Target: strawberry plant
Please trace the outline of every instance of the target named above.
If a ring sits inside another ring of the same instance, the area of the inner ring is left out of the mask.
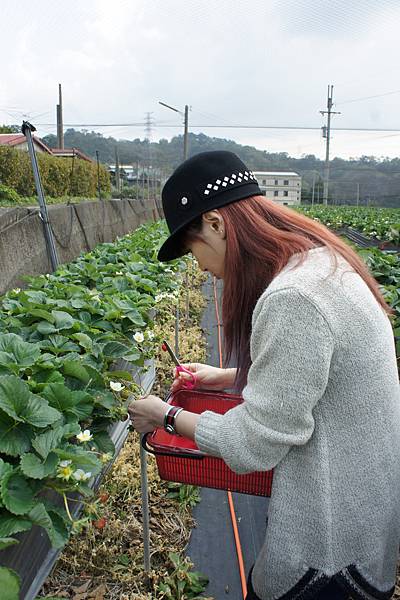
[[[400,209],[351,206],[330,206],[317,205],[313,206],[303,206],[297,210],[301,211],[306,215],[321,222],[332,229],[340,229],[346,227],[350,227],[369,237],[384,241],[392,242],[395,244],[400,244]]]
[[[126,395],[138,389],[129,372],[114,370],[115,361],[122,359],[140,367],[154,354],[153,312],[160,298],[175,297],[179,284],[179,270],[185,263],[178,261],[167,267],[156,260],[157,249],[166,231],[163,224],[145,225],[113,244],[103,244],[90,253],[81,256],[69,265],[63,265],[53,274],[27,278],[29,286],[26,290],[13,289],[0,298],[0,549],[19,542],[12,536],[38,525],[45,529],[54,547],[63,547],[71,532],[80,531],[90,518],[74,520],[70,509],[71,495],[92,496],[91,481],[113,457],[115,449],[108,431],[113,422],[126,418]],[[57,492],[64,502],[62,507],[48,501],[45,491]],[[12,571],[0,569],[0,582],[17,577]]]

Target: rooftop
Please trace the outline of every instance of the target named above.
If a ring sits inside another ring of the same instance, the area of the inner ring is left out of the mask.
[[[0,134],[0,145],[17,146],[26,142],[26,136],[22,134],[18,133],[12,134]],[[32,136],[34,143],[38,144],[44,151],[50,154],[52,153],[49,147],[39,138],[35,136]]]

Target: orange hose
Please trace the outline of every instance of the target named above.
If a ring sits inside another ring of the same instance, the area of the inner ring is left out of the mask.
[[[247,583],[242,550],[235,511],[232,494],[230,491],[227,491],[228,502],[229,506],[232,525],[234,536],[240,575],[243,599],[245,599],[247,592]],[[213,276],[213,286],[215,307],[217,320],[218,334],[218,339],[219,361],[220,368],[223,368],[222,344],[221,325],[216,288],[216,278]]]

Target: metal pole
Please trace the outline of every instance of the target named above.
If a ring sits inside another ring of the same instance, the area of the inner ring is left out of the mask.
[[[312,207],[314,204],[315,189],[315,185],[316,175],[314,171],[313,175],[312,192]]]
[[[144,568],[146,572],[150,572],[150,534],[149,517],[148,488],[147,465],[147,454],[140,443],[140,456],[141,478],[141,487],[142,509],[143,542],[144,550]],[[142,439],[143,434],[141,436]]]
[[[177,298],[177,302],[175,320],[175,353],[178,358],[179,356],[179,323],[180,315],[179,302],[179,298]]]
[[[188,157],[188,115],[189,109],[188,105],[185,105],[184,118],[184,159],[185,161]]]
[[[361,184],[357,183],[357,206],[359,206],[360,194],[360,185]]]
[[[21,129],[23,134],[26,136],[35,182],[40,210],[40,217],[43,223],[46,242],[53,272],[56,269],[59,263],[53,235],[50,225],[47,208],[45,200],[35,151],[32,138],[32,132],[37,129],[27,121],[23,121]]]
[[[150,555],[150,532],[149,509],[149,493],[148,484],[147,461],[147,454],[142,445],[143,433],[140,436],[140,461],[141,483],[142,516],[143,539],[144,557],[144,570],[149,574],[151,566]],[[151,383],[146,389],[141,385],[140,376],[139,374],[139,384],[144,395],[150,393],[152,385]]]
[[[96,150],[97,172],[98,192],[100,202],[102,200],[101,195],[100,176],[99,154],[99,152],[100,151]]]
[[[121,195],[121,188],[120,173],[119,156],[117,147],[115,147],[115,180],[117,192]]]
[[[64,145],[63,124],[63,114],[62,95],[62,91],[61,84],[59,84],[59,103],[57,106],[57,144],[59,149],[64,149]]]

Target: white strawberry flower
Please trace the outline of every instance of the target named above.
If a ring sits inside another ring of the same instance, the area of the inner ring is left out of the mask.
[[[62,468],[68,467],[72,462],[71,460],[62,460],[64,461],[60,461],[58,466]]]
[[[109,384],[110,387],[112,391],[117,392],[119,392],[126,387],[119,382],[110,381]]]
[[[17,294],[21,291],[20,288],[14,288],[12,291]]]
[[[138,343],[142,343],[144,340],[144,336],[142,332],[136,332],[133,337],[134,340]]]
[[[122,271],[118,271],[114,274],[119,275],[123,275],[123,272]]]
[[[72,475],[75,480],[79,482],[80,481],[86,481],[90,479],[92,475],[92,473],[90,472],[85,472],[81,469],[77,469]]]
[[[147,330],[146,333],[147,337],[149,340],[153,340],[155,336],[154,332],[150,330]]]
[[[86,442],[90,441],[92,438],[93,437],[89,430],[84,430],[82,433],[82,431],[76,436],[79,441],[83,443]]]

